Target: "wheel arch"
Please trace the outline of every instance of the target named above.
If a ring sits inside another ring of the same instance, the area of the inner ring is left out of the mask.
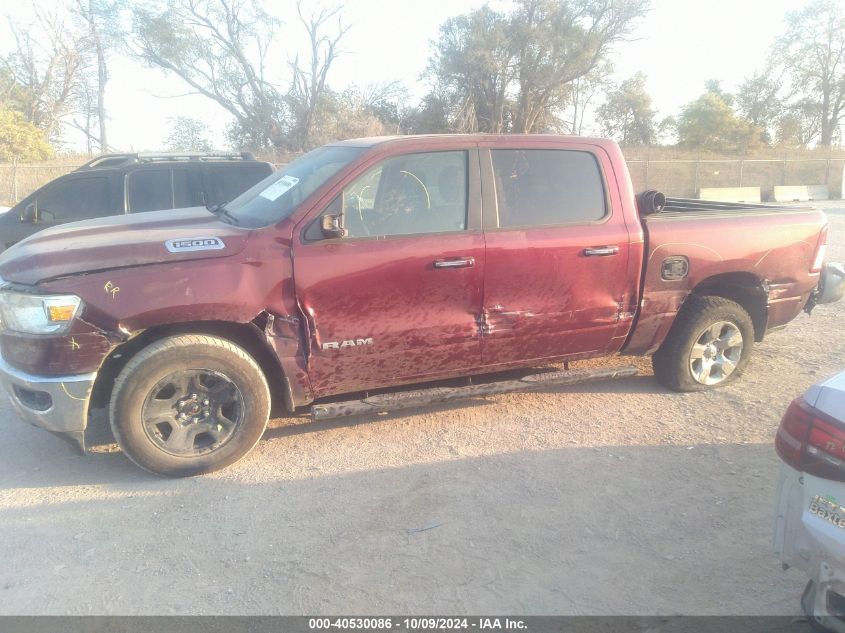
[[[115,381],[120,372],[133,356],[149,345],[168,336],[187,334],[203,334],[222,338],[240,346],[254,358],[264,374],[270,389],[271,399],[271,412],[292,411],[290,387],[281,364],[267,341],[261,328],[254,322],[244,323],[208,320],[159,325],[146,329],[112,349],[100,366],[91,394],[91,408],[107,407]]]
[[[768,296],[764,281],[752,273],[744,272],[733,272],[715,275],[707,278],[698,283],[692,290],[690,294],[700,296],[718,296],[735,302],[748,312],[754,326],[755,341],[762,341],[766,331],[768,319]]]

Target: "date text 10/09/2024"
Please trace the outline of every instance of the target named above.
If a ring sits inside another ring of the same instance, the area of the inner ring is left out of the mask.
[[[527,630],[527,624],[522,620],[514,618],[490,617],[469,618],[429,617],[406,617],[398,618],[384,617],[368,618],[355,617],[351,618],[308,618],[308,629],[313,631],[322,630],[359,630],[378,631],[382,630],[413,631],[479,630]]]

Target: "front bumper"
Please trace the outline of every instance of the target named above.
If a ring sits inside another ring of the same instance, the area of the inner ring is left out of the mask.
[[[97,373],[63,376],[36,376],[17,370],[0,357],[0,381],[19,417],[28,423],[71,438],[79,444],[80,448],[84,451],[84,432],[87,425],[90,396]]]

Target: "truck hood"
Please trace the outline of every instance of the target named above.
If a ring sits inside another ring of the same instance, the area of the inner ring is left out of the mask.
[[[0,254],[0,277],[9,281],[25,284],[32,284],[58,277],[140,265],[231,256],[243,250],[250,230],[224,223],[203,207],[115,216],[60,225],[35,234]]]

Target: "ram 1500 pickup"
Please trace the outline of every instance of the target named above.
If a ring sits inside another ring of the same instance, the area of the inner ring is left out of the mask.
[[[0,255],[1,380],[20,418],[76,440],[84,448],[89,410],[107,407],[114,436],[125,454],[143,468],[165,475],[191,475],[220,468],[244,456],[262,436],[273,404],[291,410],[311,406],[314,418],[379,411],[479,393],[525,389],[612,375],[629,371],[572,369],[508,380],[475,380],[464,386],[398,389],[403,386],[543,364],[614,355],[651,355],[656,379],[676,391],[704,390],[738,378],[756,341],[815,305],[839,299],[845,286],[841,264],[823,264],[827,235],[826,217],[818,210],[672,200],[650,191],[635,197],[622,153],[612,141],[579,137],[452,135],[361,139],[324,146],[301,157],[213,213],[203,207],[83,221],[37,233]]]

